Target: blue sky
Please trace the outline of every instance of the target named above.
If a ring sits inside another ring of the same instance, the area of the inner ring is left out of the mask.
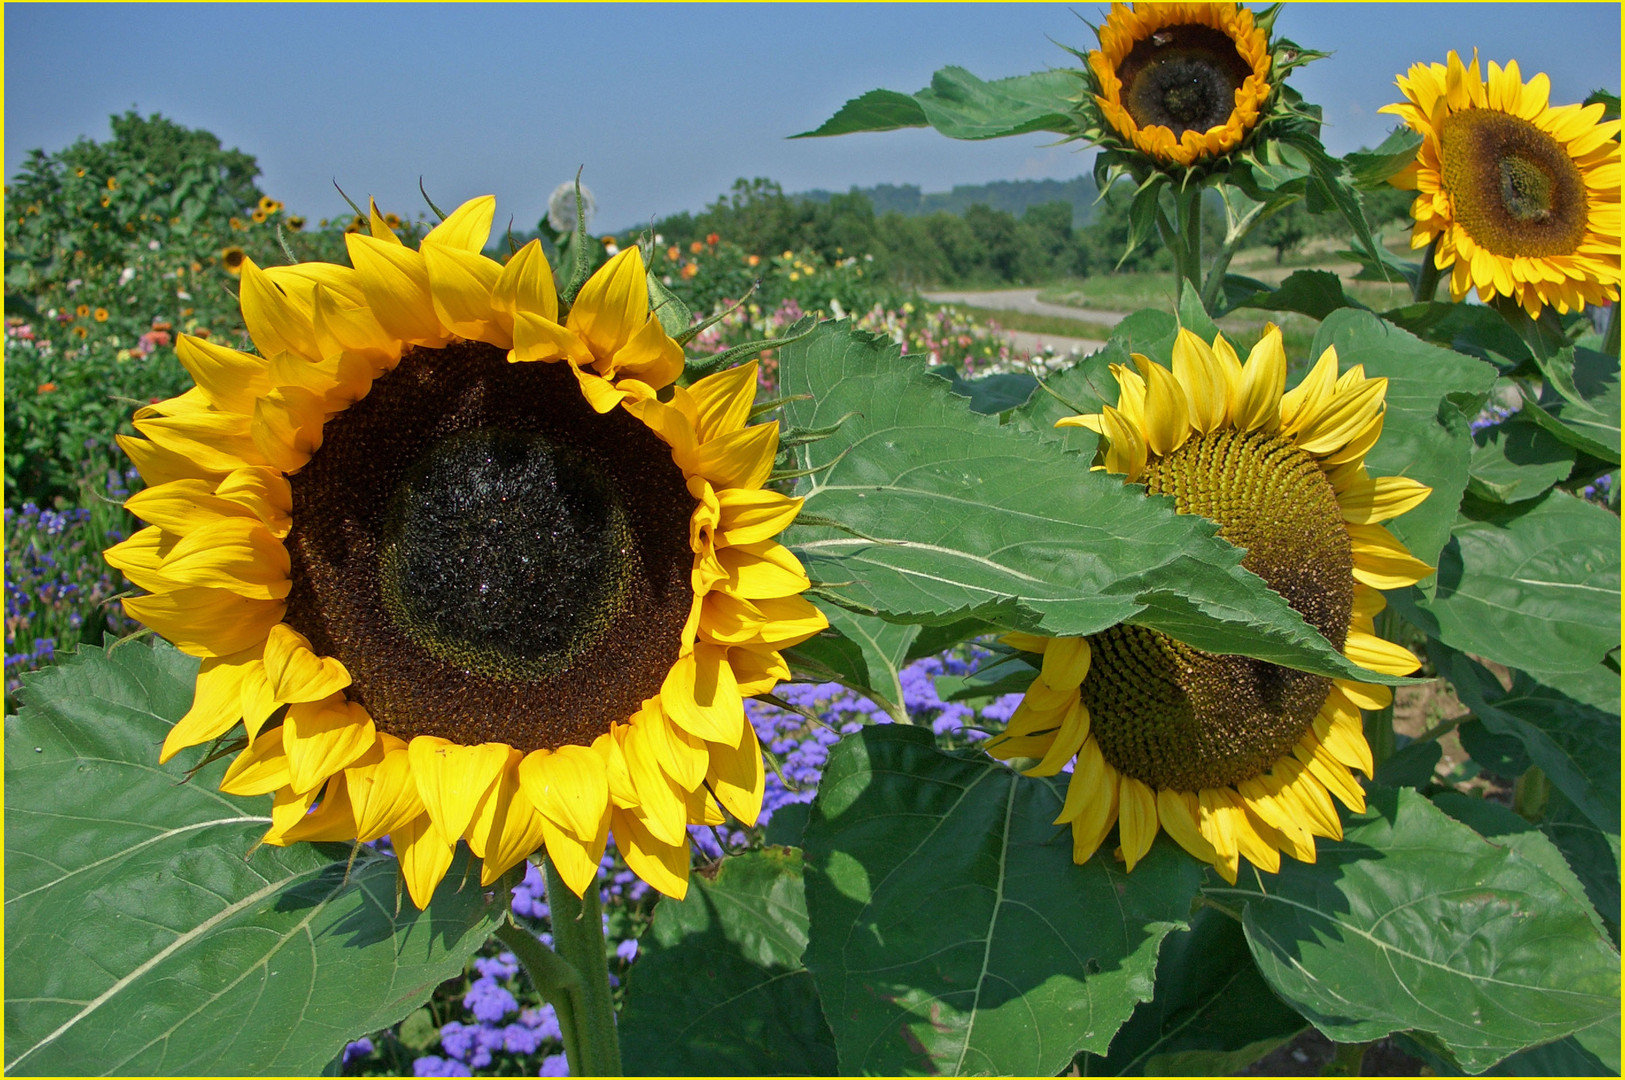
[[[618,228],[711,202],[740,176],[772,176],[789,191],[912,182],[930,191],[999,179],[1072,177],[1088,170],[1089,155],[1040,135],[965,144],[923,130],[788,142],[785,136],[817,126],[847,99],[875,87],[917,91],[938,67],[956,63],[989,80],[1070,62],[1055,41],[1086,49],[1093,36],[1077,16],[1100,17],[1097,4],[386,4],[6,4],[5,5],[5,167],[10,177],[31,148],[59,149],[82,135],[107,138],[107,116],[133,106],[203,128],[259,158],[262,188],[311,219],[348,213],[331,184],[411,216],[421,209],[418,176],[441,207],[483,193],[497,194],[500,218],[527,228],[544,212],[547,193],[581,167],[599,202],[598,228]],[[1278,33],[1336,55],[1295,73],[1292,85],[1326,110],[1325,141],[1338,154],[1380,141],[1392,124],[1375,110],[1394,99],[1393,77],[1415,61],[1441,61],[1450,47],[1550,74],[1556,104],[1620,83],[1620,6],[1615,3],[1287,4],[1277,22]]]

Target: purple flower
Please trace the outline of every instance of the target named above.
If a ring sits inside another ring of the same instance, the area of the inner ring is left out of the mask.
[[[429,1055],[415,1059],[413,1064],[414,1076],[419,1077],[469,1077],[473,1075],[468,1067],[456,1061],[447,1060],[435,1055]]]
[[[354,1060],[372,1054],[375,1048],[370,1038],[364,1037],[347,1044],[343,1051],[342,1058],[343,1064],[348,1065]]]
[[[634,938],[629,938],[620,942],[615,948],[616,955],[625,963],[631,963],[637,955],[639,950],[638,941]]]
[[[562,1053],[548,1056],[544,1058],[538,1075],[544,1077],[568,1077],[570,1073],[566,1056]]]
[[[487,975],[474,981],[464,998],[464,1005],[479,1021],[493,1023],[499,1021],[509,1014],[518,1010],[518,1003],[510,992]]]

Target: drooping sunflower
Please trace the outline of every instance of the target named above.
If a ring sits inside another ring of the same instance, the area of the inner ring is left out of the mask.
[[[1362,732],[1361,709],[1380,709],[1393,701],[1389,688],[1291,670],[1248,658],[1203,653],[1155,630],[1124,624],[1087,637],[1006,636],[1007,643],[1041,656],[1040,669],[1004,733],[989,741],[988,752],[1001,759],[1038,759],[1027,775],[1055,775],[1070,761],[1074,767],[1058,823],[1071,823],[1076,863],[1086,862],[1117,824],[1123,857],[1130,871],[1149,849],[1159,828],[1234,883],[1241,856],[1273,873],[1282,850],[1303,861],[1315,860],[1315,836],[1341,837],[1333,796],[1354,810],[1363,809],[1363,791],[1350,770],[1372,771],[1372,757]],[[1221,334],[1210,346],[1186,329],[1179,332],[1171,370],[1136,354],[1137,370],[1112,365],[1120,391],[1117,405],[1057,422],[1090,428],[1103,435],[1103,468],[1218,524],[1220,535],[1247,551],[1243,561],[1350,660],[1371,672],[1406,675],[1420,666],[1409,650],[1375,636],[1372,619],[1386,605],[1381,591],[1413,584],[1432,572],[1380,524],[1423,502],[1432,489],[1405,477],[1369,477],[1362,462],[1382,430],[1386,379],[1366,377],[1358,364],[1339,376],[1335,350],[1329,348],[1298,387],[1285,393],[1286,360],[1279,330],[1271,325],[1243,364]]]
[[[1191,165],[1204,157],[1227,153],[1239,146],[1260,121],[1271,94],[1271,51],[1266,30],[1256,25],[1251,10],[1232,3],[1114,3],[1106,21],[1098,30],[1100,48],[1087,54],[1094,101],[1106,122],[1122,142],[1165,164]]]
[[[1485,302],[1498,295],[1512,298],[1534,318],[1545,305],[1563,312],[1617,299],[1621,273],[1621,122],[1603,120],[1604,104],[1549,106],[1549,78],[1541,72],[1524,83],[1515,60],[1502,67],[1491,61],[1483,79],[1476,50],[1469,66],[1452,50],[1446,64],[1417,64],[1395,81],[1407,100],[1378,110],[1397,115],[1424,138],[1416,160],[1389,182],[1418,194],[1412,205],[1414,250],[1438,241],[1433,257],[1437,270],[1451,269],[1450,293],[1459,302],[1472,287]]]
[[[410,250],[373,209],[369,232],[346,237],[352,265],[242,266],[241,309],[258,356],[182,335],[176,350],[198,385],[181,396],[137,411],[139,438],[119,439],[149,485],[126,505],[149,526],[106,553],[147,595],[125,601],[126,611],[202,661],[193,705],[168,736],[160,757],[226,736],[241,722],[247,739],[221,784],[228,793],[274,796],[266,842],[392,838],[412,900],[425,906],[462,839],[482,861],[486,884],[542,846],[578,894],[592,882],[611,831],[630,868],[659,890],[681,897],[688,881],[687,825],[756,818],[763,793],[762,755],[741,701],[789,676],[779,650],[824,628],[799,561],[773,538],[795,517],[801,502],[765,487],[778,446],[777,422],[750,424],[757,373],[751,364],[676,387],[684,355],[651,313],[642,256],[632,248],[598,269],[562,319],[552,274],[536,240],[501,265],[483,255],[496,203],[489,196],[464,204]]]

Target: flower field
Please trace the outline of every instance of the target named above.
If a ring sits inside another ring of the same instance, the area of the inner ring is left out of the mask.
[[[916,127],[971,140],[1046,132],[1096,148],[1094,185],[1119,201],[1080,240],[1063,203],[1015,217],[979,205],[920,230],[848,196],[796,201],[765,179],[641,231],[592,236],[593,196],[577,181],[558,185],[534,230],[502,229],[495,195],[415,212],[353,201],[341,217],[309,217],[258,187],[254,158],[159,116],[114,116],[111,140],[34,153],[6,188],[6,1072],[11,1075],[1227,1075],[1606,1075],[1619,1073],[1620,118],[1617,94],[1553,104],[1548,77],[1453,51],[1395,74],[1394,130],[1379,147],[1333,157],[1291,75],[1326,55],[1279,36],[1276,5],[1115,4],[1071,66],[992,82],[946,67],[919,93],[870,90],[798,139]],[[958,246],[969,280],[1047,268],[1049,294],[1122,300],[1091,354],[1022,353],[999,324],[923,298],[917,274]],[[1235,271],[1245,247],[1290,248],[1311,233],[1337,236],[1339,268],[1284,267],[1268,282]],[[1404,191],[1409,252],[1381,244],[1368,211]]]

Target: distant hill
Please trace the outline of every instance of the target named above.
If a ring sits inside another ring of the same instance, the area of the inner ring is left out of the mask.
[[[897,185],[885,184],[851,190],[869,197],[877,215],[893,212],[913,216],[943,211],[958,215],[977,202],[1019,217],[1029,206],[1058,201],[1069,202],[1074,208],[1074,227],[1088,223],[1092,219],[1097,190],[1090,176],[1081,175],[1071,180],[1031,180],[997,181],[982,185],[957,185],[951,191],[927,193],[914,184]],[[832,192],[815,189],[792,196],[818,202],[829,202]]]

